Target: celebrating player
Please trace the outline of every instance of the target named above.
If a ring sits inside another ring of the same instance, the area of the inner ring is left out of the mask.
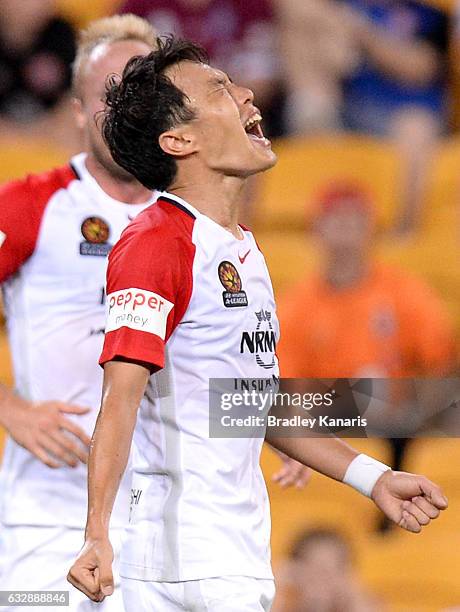
[[[129,61],[121,81],[112,80],[103,132],[115,160],[148,188],[167,189],[156,205],[142,212],[124,233],[110,254],[107,281],[108,319],[101,363],[104,367],[103,397],[89,460],[89,506],[85,545],[69,573],[69,580],[93,600],[100,601],[113,592],[112,551],[108,530],[112,507],[134,435],[132,512],[121,560],[122,589],[126,609],[140,611],[207,610],[213,612],[269,611],[274,592],[269,550],[270,526],[268,501],[259,462],[262,438],[209,437],[209,378],[277,378],[278,368],[272,338],[278,335],[274,298],[265,261],[251,233],[237,223],[237,204],[247,177],[272,167],[277,160],[260,126],[261,116],[254,105],[252,92],[231,82],[225,74],[209,66],[201,49],[189,42],[172,39],[157,42],[158,48],[147,56]],[[448,504],[439,488],[423,477],[391,471],[387,466],[357,452],[339,439],[303,439],[294,437],[273,439],[271,443],[290,456],[337,480],[342,480],[372,498],[379,508],[405,529],[418,532]],[[256,332],[265,336],[258,344],[242,341]]]
[[[84,135],[86,153],[78,155],[62,168],[7,184],[0,190],[0,228],[3,241],[0,250],[0,278],[3,288],[16,382],[17,395],[5,388],[0,389],[0,422],[9,432],[1,473],[0,590],[69,590],[66,575],[69,565],[81,547],[86,510],[86,468],[87,452],[100,398],[101,377],[97,363],[102,344],[105,321],[104,288],[108,252],[130,220],[158,196],[113,161],[93,118],[101,108],[107,74],[121,72],[131,56],[149,54],[155,42],[155,33],[147,21],[127,15],[95,21],[82,35],[74,67],[74,84],[76,119]],[[112,536],[115,544],[128,517],[129,485],[125,478],[112,520]],[[71,589],[70,610],[84,611],[93,605],[75,589]],[[120,612],[123,606],[118,594],[113,602],[107,601],[103,608]]]

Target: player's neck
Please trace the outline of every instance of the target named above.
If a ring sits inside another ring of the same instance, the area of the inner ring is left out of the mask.
[[[370,268],[367,258],[361,254],[356,253],[351,256],[343,257],[338,257],[337,254],[329,254],[326,260],[324,272],[324,277],[327,284],[334,290],[344,290],[359,285],[368,275]]]
[[[178,177],[168,191],[180,197],[189,203],[201,213],[207,216],[240,239],[241,233],[238,227],[239,206],[244,193],[246,179],[219,175],[201,181],[198,176],[188,180]]]
[[[130,204],[139,204],[147,202],[150,199],[152,192],[139,183],[136,179],[131,179],[124,180],[120,177],[116,177],[100,164],[93,154],[89,152],[86,158],[85,163],[87,170],[93,177],[104,192],[110,197],[118,201]]]

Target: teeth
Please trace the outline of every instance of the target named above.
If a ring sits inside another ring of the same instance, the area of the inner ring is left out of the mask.
[[[256,124],[261,122],[262,118],[260,114],[259,113],[255,113],[245,124],[244,126],[245,130],[251,129]]]

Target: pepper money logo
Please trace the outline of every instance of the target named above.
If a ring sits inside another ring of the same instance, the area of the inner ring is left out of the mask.
[[[237,307],[243,307],[248,306],[248,301],[246,292],[242,288],[242,283],[241,278],[235,266],[230,261],[222,261],[218,267],[218,275],[221,283],[225,290],[222,294],[224,306],[228,308]]]
[[[108,241],[110,234],[110,228],[107,222],[103,219],[96,216],[88,217],[81,223],[81,232],[85,240],[80,243],[80,254],[87,256],[107,256],[111,249],[112,245],[108,243]]]

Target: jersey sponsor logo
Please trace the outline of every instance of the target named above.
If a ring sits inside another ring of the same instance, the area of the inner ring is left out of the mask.
[[[81,232],[85,240],[80,243],[80,254],[87,256],[101,256],[106,257],[113,246],[107,242],[110,235],[110,228],[107,222],[100,217],[93,216],[85,219],[81,225]]]
[[[0,247],[2,246],[6,238],[6,233],[0,230]]]
[[[275,365],[276,335],[271,322],[272,314],[270,311],[263,310],[254,313],[257,319],[257,324],[255,330],[249,332],[245,330],[242,334],[240,346],[240,353],[248,352],[255,355],[256,363],[261,367],[265,369],[272,369]]]
[[[251,251],[251,249],[250,249],[242,256],[239,254],[238,253],[239,260],[241,264],[245,264],[244,263],[247,257]]]
[[[222,294],[224,306],[228,308],[237,307],[244,307],[248,305],[247,293],[242,288],[242,283],[241,278],[235,266],[230,261],[222,261],[218,267],[218,275],[221,283],[225,290]]]
[[[147,332],[158,336],[164,340],[165,339],[167,318],[174,304],[157,294],[153,292],[136,288],[130,288],[110,293],[107,298],[108,300],[108,315],[107,319],[106,332],[113,331],[122,327],[127,327],[134,330]]]

